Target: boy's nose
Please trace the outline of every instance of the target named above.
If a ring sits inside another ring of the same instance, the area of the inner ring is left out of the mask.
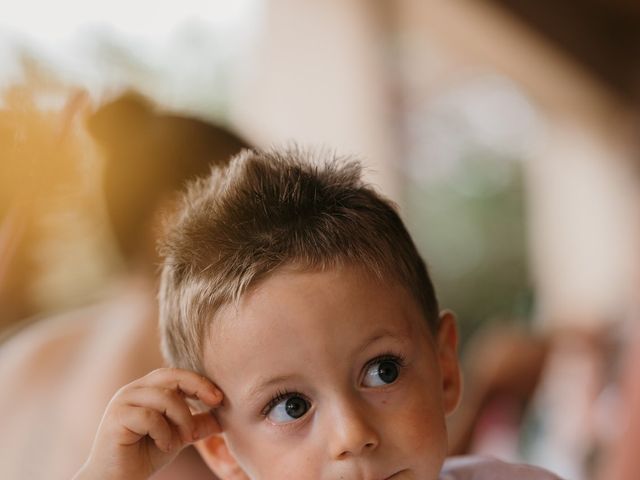
[[[374,450],[378,447],[380,441],[379,436],[376,430],[373,426],[374,419],[369,417],[366,410],[356,403],[350,403],[344,402],[335,408],[333,414],[332,423],[329,427],[331,430],[331,435],[329,443],[330,453],[333,458],[339,460],[354,456],[358,456]]]

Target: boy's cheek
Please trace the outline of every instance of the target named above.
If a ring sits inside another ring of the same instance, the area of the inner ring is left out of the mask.
[[[231,429],[223,434],[228,449],[230,453],[235,459],[244,472],[248,474],[250,478],[261,478],[255,474],[258,468],[262,473],[264,469],[264,457],[269,455],[269,451],[268,444],[264,442],[259,438],[259,434],[250,430],[243,430]]]
[[[436,463],[444,461],[447,449],[447,434],[444,414],[440,404],[432,396],[416,393],[409,395],[410,400],[394,416],[393,421],[390,425],[392,432],[390,436],[393,443],[404,451],[404,454],[420,462],[427,458]]]
[[[240,418],[232,412],[228,411],[221,415],[224,426],[221,425],[222,429],[222,435],[230,451],[236,459],[241,460],[244,458],[251,458],[256,443],[260,443],[260,432],[257,428],[245,419]]]

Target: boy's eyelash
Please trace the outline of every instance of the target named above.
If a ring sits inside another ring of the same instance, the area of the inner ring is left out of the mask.
[[[406,361],[405,357],[401,354],[392,352],[387,352],[380,355],[369,361],[365,366],[365,370],[374,364],[379,363],[385,361],[391,361],[397,364],[401,368],[406,365]]]
[[[278,390],[275,394],[263,409],[260,414],[266,417],[273,408],[281,402],[286,399],[293,396],[299,396],[305,398],[302,394],[286,390]]]
[[[261,411],[261,415],[266,417],[272,409],[276,407],[282,401],[293,396],[299,396],[305,399],[304,395],[297,392],[290,391],[285,389],[286,390],[278,390]],[[386,352],[370,360],[365,366],[365,370],[374,364],[386,361],[391,361],[397,364],[401,368],[406,365],[405,357],[401,354],[390,352]]]

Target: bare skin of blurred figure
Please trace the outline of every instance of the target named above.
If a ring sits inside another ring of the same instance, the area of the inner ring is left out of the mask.
[[[0,478],[41,479],[69,479],[86,459],[103,412],[111,397],[121,386],[162,365],[157,330],[154,221],[160,209],[187,179],[207,172],[211,162],[224,162],[247,145],[243,140],[221,129],[197,120],[157,113],[142,99],[129,95],[104,106],[88,120],[88,129],[106,153],[104,185],[109,216],[128,269],[114,284],[103,303],[35,322],[0,344],[0,382],[5,393],[0,397],[3,434],[0,438]],[[183,479],[216,479],[193,448],[189,448],[172,464],[154,476],[156,480]]]

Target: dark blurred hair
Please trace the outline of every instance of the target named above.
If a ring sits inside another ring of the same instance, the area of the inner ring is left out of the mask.
[[[158,111],[150,101],[137,94],[129,92],[102,106],[88,119],[88,130],[105,152],[103,183],[107,211],[116,240],[127,263],[131,264],[140,253],[149,223],[161,201],[180,189],[187,180],[207,172],[212,164],[222,165],[227,163],[232,155],[250,146],[241,138],[227,129],[193,118]]]

